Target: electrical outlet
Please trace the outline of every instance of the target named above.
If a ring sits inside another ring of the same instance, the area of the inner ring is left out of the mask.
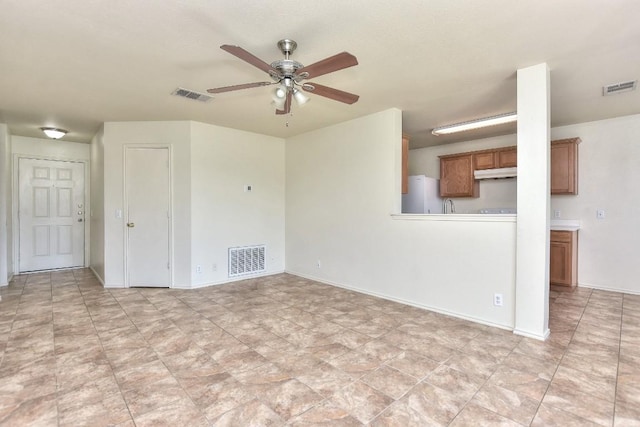
[[[558,219],[561,218],[561,211],[559,210],[554,210],[554,218]]]
[[[197,265],[196,268],[196,272],[197,274],[201,274],[202,272],[202,267],[201,265]]]
[[[317,260],[317,268],[320,269],[321,267],[321,261],[319,260]]]
[[[503,295],[498,293],[494,294],[494,306],[503,306]]]
[[[218,264],[214,263],[212,265],[212,271],[215,271],[213,272],[217,271],[217,265]]]
[[[605,219],[605,210],[599,209],[596,212],[596,218],[599,219]]]

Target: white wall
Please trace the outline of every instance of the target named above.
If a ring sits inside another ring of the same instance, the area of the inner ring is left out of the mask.
[[[191,122],[191,255],[191,272],[192,288],[211,284],[228,282],[228,247],[266,244],[266,275],[284,271],[284,239],[285,177],[284,173],[285,145],[283,139],[200,123]],[[244,185],[252,185],[252,192],[244,192]],[[198,265],[202,267],[202,273],[195,273]]]
[[[584,286],[640,294],[640,283],[636,278],[640,276],[640,249],[638,245],[640,238],[640,198],[635,187],[640,180],[640,145],[637,140],[640,133],[640,114],[618,118],[560,127],[551,129],[551,140],[575,137],[580,137],[579,154],[578,195],[551,196],[550,217],[555,210],[560,210],[561,219],[581,220],[582,227],[578,234],[578,284]],[[409,169],[411,174],[424,174],[434,177],[439,177],[438,155],[516,145],[516,135],[504,136],[433,147],[411,150],[409,156]],[[515,207],[516,193],[516,180],[481,180],[480,199],[455,198],[455,202],[459,212],[487,207],[501,207],[511,202]],[[597,209],[604,209],[607,217],[603,220],[596,219]]]
[[[91,234],[90,251],[90,266],[100,281],[104,284],[105,276],[105,254],[104,249],[105,231],[104,190],[104,128],[102,125],[100,129],[91,142],[91,207],[88,217],[90,221]]]
[[[612,119],[555,128],[551,131],[552,140],[578,136],[583,140],[579,145],[579,179],[577,196],[551,196],[551,211],[560,210],[562,219],[580,219],[582,227],[578,233],[578,282],[580,286],[585,286],[640,294],[640,216],[640,198],[638,188],[640,181],[640,114]],[[602,221],[596,218],[597,209],[604,209],[606,216]]]
[[[420,174],[439,179],[440,169],[438,156],[500,147],[513,146],[517,145],[516,134],[449,144],[410,150],[409,159],[409,175],[416,175]],[[516,208],[516,179],[486,180],[480,181],[479,198],[453,198],[457,213],[477,213],[480,208]]]
[[[12,209],[11,186],[11,141],[7,125],[5,124],[0,124],[0,225],[0,286],[7,286],[10,279],[13,274],[12,239],[12,225],[11,216]]]
[[[390,215],[400,211],[400,186],[401,111],[393,109],[287,139],[286,147],[286,268],[288,272],[486,323],[509,328],[513,327],[513,307],[515,283],[515,222],[513,218],[495,221],[480,217],[435,216],[426,220]],[[493,306],[493,293],[503,293],[505,304],[501,309]]]
[[[62,140],[54,140],[46,138],[37,138],[18,136],[12,136],[12,154],[17,155],[34,156],[38,158],[44,158],[58,160],[65,160],[88,161],[90,158],[90,148],[89,144],[70,142]]]
[[[123,287],[125,283],[124,271],[125,231],[125,218],[116,218],[115,212],[120,209],[125,213],[124,198],[124,150],[126,145],[159,145],[171,147],[172,156],[173,228],[173,285],[179,287],[189,287],[190,282],[191,238],[190,216],[191,212],[190,151],[190,121],[172,121],[168,122],[108,122],[104,124],[104,239],[105,287]]]

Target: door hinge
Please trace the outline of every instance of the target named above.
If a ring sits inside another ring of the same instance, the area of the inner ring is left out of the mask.
[[[167,265],[167,269],[170,269],[170,264],[168,261]]]

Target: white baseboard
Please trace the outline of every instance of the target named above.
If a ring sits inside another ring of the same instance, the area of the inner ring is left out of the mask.
[[[596,290],[599,290],[612,292],[616,292],[635,295],[640,295],[640,290],[634,290],[624,289],[612,287],[608,287],[604,286],[585,283],[578,283],[578,287],[588,288]]]
[[[272,271],[259,274],[248,275],[239,277],[236,277],[232,279],[224,279],[219,281],[211,282],[197,283],[193,284],[189,287],[182,286],[178,285],[172,287],[175,289],[197,289],[212,286],[216,286],[245,280],[258,278],[272,276],[272,275],[281,274],[285,272],[283,269],[278,271]]]
[[[400,298],[393,297],[388,295],[370,291],[355,287],[339,283],[293,271],[285,270],[286,273],[312,280],[329,285],[372,296],[387,300],[396,302],[422,309],[457,318],[488,326],[510,331],[513,331],[513,327],[509,325],[498,324],[487,320],[470,316],[433,306],[431,306]]]
[[[531,333],[531,332],[518,329],[514,329],[513,332],[516,335],[518,335],[538,340],[543,341],[547,340],[550,335],[550,331],[548,328],[542,335]]]

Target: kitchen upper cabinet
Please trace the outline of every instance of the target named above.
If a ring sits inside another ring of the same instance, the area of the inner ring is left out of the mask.
[[[443,156],[440,157],[440,197],[478,197],[479,182],[474,179],[474,169],[473,154],[462,154]]]
[[[503,149],[498,149],[496,153],[497,160],[496,161],[498,168],[517,167],[517,147],[508,147]]]
[[[408,162],[409,140],[409,136],[403,133],[402,140],[402,155],[401,178],[401,182],[402,194],[408,193]]]
[[[578,194],[578,145],[581,138],[570,138],[568,139],[556,140],[551,142],[551,194],[570,194],[574,195]]]
[[[479,170],[492,169],[496,167],[496,154],[494,150],[483,152],[478,152],[473,154],[474,170]]]
[[[577,282],[577,232],[573,231],[552,231],[550,233],[550,283],[555,285],[570,286],[576,286]]]

